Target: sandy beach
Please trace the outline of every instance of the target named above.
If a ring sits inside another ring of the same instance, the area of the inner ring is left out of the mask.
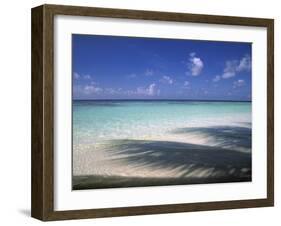
[[[142,140],[112,140],[106,141],[98,146],[92,145],[83,145],[83,152],[73,152],[75,158],[73,184],[73,189],[106,188],[122,187],[188,184],[217,183],[251,181],[251,128],[246,123],[242,126],[222,126],[183,128],[172,131],[171,136],[164,139]]]

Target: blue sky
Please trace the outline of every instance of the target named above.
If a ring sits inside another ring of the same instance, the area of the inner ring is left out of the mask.
[[[83,35],[72,35],[73,99],[182,99],[205,100],[251,100],[251,43],[225,42],[190,40],[147,38],[140,38],[109,36]]]

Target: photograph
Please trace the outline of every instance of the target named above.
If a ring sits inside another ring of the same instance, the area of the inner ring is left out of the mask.
[[[244,42],[174,39],[151,37],[133,37],[100,35],[72,34],[72,190],[179,185],[188,185],[218,183],[243,183],[252,181],[252,43]]]

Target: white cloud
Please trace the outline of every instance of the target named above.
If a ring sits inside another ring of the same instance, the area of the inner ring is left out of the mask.
[[[89,75],[84,75],[83,78],[87,80],[91,79],[91,76]]]
[[[157,84],[153,83],[151,84],[147,87],[146,88],[144,87],[138,87],[135,93],[138,95],[153,96],[160,93],[160,92],[159,88],[157,91],[156,86],[156,85]]]
[[[187,74],[191,74],[193,76],[197,76],[201,73],[204,66],[204,64],[202,60],[198,57],[196,57],[196,53],[192,52],[191,54],[190,52],[189,63],[188,62],[189,73]]]
[[[147,69],[145,72],[145,76],[150,76],[154,75],[154,71],[151,69]]]
[[[91,75],[87,74],[86,75],[82,75],[76,72],[74,72],[73,75],[74,79],[79,80],[77,79],[91,80],[92,79]]]
[[[147,92],[146,88],[142,87],[138,87],[136,91],[136,94],[142,95],[146,95],[147,93]],[[134,94],[134,92],[129,92],[130,94]]]
[[[213,82],[216,82],[220,81],[221,77],[222,76],[217,75],[213,78]]]
[[[235,76],[237,71],[237,61],[235,60],[231,61],[227,61],[225,65],[225,67],[223,73],[221,77],[225,79],[230,78]]]
[[[89,96],[95,94],[101,94],[103,91],[103,89],[99,87],[92,85],[84,85],[86,86],[80,85],[77,85],[73,86],[73,92],[74,96],[79,97],[84,97]]]
[[[245,85],[245,81],[241,79],[238,80],[233,82],[233,88],[241,87]]]
[[[93,85],[87,85],[83,86],[79,85],[78,86],[74,86],[74,95],[77,96],[86,96],[90,97],[92,95],[103,95],[108,96],[112,95],[131,96],[137,95],[138,96],[156,96],[160,95],[160,89],[157,89],[155,83],[153,83],[145,87],[139,87],[135,90],[124,90],[121,88],[103,88]]]
[[[86,85],[83,89],[84,94],[88,95],[91,94],[95,94],[100,93],[104,90],[102,88],[93,86],[94,85]]]
[[[225,79],[227,79],[233,77],[238,73],[244,71],[249,71],[251,68],[251,59],[249,55],[245,55],[244,57],[239,60],[226,61],[225,67],[223,73],[221,77]]]
[[[190,55],[190,57],[195,57],[196,53],[194,52],[192,52],[188,55]]]
[[[119,93],[117,92],[119,91],[113,88],[107,88],[103,90],[105,91],[104,92],[111,95]]]
[[[237,67],[237,71],[247,71],[251,69],[251,59],[249,55],[245,55],[240,61],[238,66]]]
[[[156,91],[155,87],[156,89],[156,84],[154,83],[152,84],[150,84],[147,90],[148,91],[148,95],[151,96],[155,95]]]
[[[190,88],[191,90],[190,83],[189,81],[188,81],[184,81],[183,85],[183,89],[189,90]],[[180,94],[182,91],[179,91]]]
[[[138,87],[137,89],[133,90],[125,90],[121,88],[102,88],[95,85],[88,85],[82,86],[84,85],[79,85],[73,86],[73,92],[75,97],[85,97],[104,96],[108,96],[106,97],[113,96],[123,96],[121,97],[128,96],[138,96],[142,97],[147,96],[159,96],[160,94],[160,89],[157,89],[157,87],[155,83],[151,83],[151,84],[145,87]]]
[[[73,75],[74,79],[78,79],[77,80],[81,77],[80,76],[78,73],[74,72]]]
[[[160,82],[164,83],[165,84],[171,84],[169,85],[173,84],[173,79],[172,79],[168,76],[163,76],[161,80],[160,78]]]

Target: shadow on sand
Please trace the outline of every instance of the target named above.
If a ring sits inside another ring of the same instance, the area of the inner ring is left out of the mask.
[[[158,141],[126,140],[114,140],[106,150],[112,157],[112,161],[116,161],[139,168],[148,168],[152,170],[162,170],[177,171],[177,177],[170,177],[164,178],[152,177],[108,176],[86,175],[73,177],[73,189],[109,188],[118,187],[151,186],[162,185],[216,183],[227,182],[251,181],[251,153],[238,151],[234,149],[228,149],[212,146],[191,144],[178,142]],[[179,133],[198,132],[208,134],[218,140],[224,145],[234,146],[251,147],[251,129],[240,127],[212,127],[210,128],[196,128],[180,129],[174,132]]]
[[[215,147],[216,146],[229,149],[239,150],[243,150],[249,152],[251,151],[251,140],[252,142],[251,133],[251,128],[235,126],[218,126],[214,127],[200,127],[186,128],[182,128],[172,131],[172,133],[179,134],[199,134],[211,139],[216,143]],[[250,126],[250,123],[245,125]]]

